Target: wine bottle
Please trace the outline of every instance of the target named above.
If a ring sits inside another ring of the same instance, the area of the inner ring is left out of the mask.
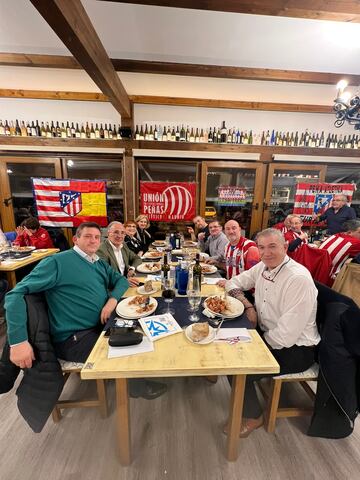
[[[184,128],[184,125],[182,125],[182,127],[180,131],[180,142],[185,142],[186,140],[186,132]]]
[[[204,133],[203,128],[201,128],[199,141],[201,142],[199,143],[204,143],[205,139],[204,141]]]
[[[176,130],[175,135],[175,139],[176,141],[180,141],[180,133],[178,124]]]
[[[154,141],[154,136],[153,129],[152,125],[150,125],[150,129],[149,133],[148,138],[150,141]]]
[[[21,131],[20,126],[18,120],[16,120],[15,129],[15,135],[17,136],[21,136]]]
[[[34,121],[32,121],[31,128],[31,136],[36,136],[36,129]]]
[[[84,139],[87,138],[86,130],[85,129],[84,124],[82,124],[81,127],[80,134],[80,138]]]
[[[232,131],[230,128],[227,133],[227,143],[229,143],[229,145],[232,141]]]
[[[193,129],[193,126],[191,129],[189,140],[191,143],[195,142],[195,137]]]
[[[232,138],[231,143],[236,144],[237,142],[236,130],[235,127],[233,127],[232,132]]]
[[[116,135],[116,139],[121,140],[122,138],[121,131],[121,127],[119,123]]]
[[[139,130],[138,125],[136,125],[135,134],[135,140],[140,140],[140,134]]]
[[[141,125],[139,135],[139,140],[144,140],[145,138],[144,134],[143,125]]]
[[[52,135],[50,127],[49,122],[46,122],[45,133],[47,138],[52,138]]]
[[[41,137],[46,137],[46,131],[44,123],[45,122],[41,122],[41,124],[40,133]]]
[[[275,136],[275,132],[273,128],[272,133],[270,139],[270,143],[268,144],[272,145],[276,145],[276,141],[278,134],[277,136],[277,131]]]
[[[70,128],[71,133],[71,137],[74,138],[76,138],[76,132],[75,127],[73,121],[71,124],[71,130]]]
[[[40,126],[38,120],[36,120],[36,124],[35,128],[36,132],[36,136],[40,137],[41,135]]]
[[[161,276],[162,286],[164,285],[164,281],[168,279],[170,274],[170,265],[168,264],[167,253],[165,253],[163,259],[163,263],[161,267]]]
[[[4,131],[6,136],[10,136],[11,135],[10,131],[10,127],[7,120],[5,122]]]
[[[201,254],[197,253],[195,263],[193,267],[193,288],[196,289],[201,290],[202,270],[200,263],[200,255]]]
[[[105,138],[104,129],[102,123],[100,125],[99,133],[99,137],[100,139],[104,139]]]
[[[209,131],[208,138],[208,143],[213,143],[213,136],[212,129],[211,126]]]
[[[22,136],[26,136],[28,135],[27,130],[27,128],[24,121],[22,121],[21,124],[21,134]]]
[[[100,138],[109,139],[109,129],[106,123],[104,124],[103,133],[103,137],[101,136],[102,134],[102,125],[101,123],[100,134]],[[111,128],[110,124],[109,123],[110,131],[111,131]],[[112,132],[111,132],[111,136],[112,136]]]
[[[81,138],[81,133],[79,129],[79,125],[80,124],[76,123],[75,134],[75,138]]]
[[[69,123],[69,121],[67,121],[66,128],[66,136],[67,138],[71,138],[72,137],[71,130]]]
[[[158,141],[159,139],[159,134],[157,128],[157,127],[155,124],[154,131],[154,141]]]
[[[0,135],[5,135],[5,128],[2,122],[2,120],[0,120]]]
[[[104,138],[107,139],[113,139],[113,131],[110,123],[109,122],[109,126],[107,129],[107,124],[105,124],[104,131]],[[116,134],[116,130],[115,128],[115,132]]]
[[[222,129],[218,128],[217,133],[217,143],[221,143],[221,130]]]
[[[56,137],[57,136],[56,132],[56,128],[53,121],[51,121],[51,134],[52,138]]]
[[[187,126],[186,135],[186,141],[189,142],[190,142],[190,131],[189,126]]]
[[[200,142],[200,138],[198,128],[196,128],[195,139],[195,143],[199,143]]]
[[[325,139],[324,132],[323,130],[320,137],[319,146],[320,147],[324,147],[325,145]]]
[[[299,143],[298,132],[299,131],[296,131],[294,141],[294,146],[295,146],[297,147]]]
[[[265,145],[269,146],[270,144],[270,134],[268,129],[265,137]]]
[[[167,133],[166,128],[164,125],[162,136],[162,141],[167,141]]]
[[[223,121],[222,124],[220,135],[220,142],[222,143],[226,143],[227,141],[227,130],[225,125],[225,121]]]
[[[86,122],[85,132],[86,134],[86,138],[90,138],[90,128],[88,122]]]
[[[171,133],[170,140],[173,142],[177,141],[176,140],[176,136],[175,127],[173,126]]]
[[[147,124],[145,124],[145,128],[144,137],[145,140],[149,140],[149,135],[148,128]]]

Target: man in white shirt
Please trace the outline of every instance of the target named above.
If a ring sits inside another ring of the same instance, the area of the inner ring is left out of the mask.
[[[228,243],[228,240],[225,234],[223,233],[221,224],[217,221],[213,221],[208,224],[210,235],[205,241],[205,233],[203,232],[198,234],[199,245],[202,252],[208,251],[210,256],[208,260],[212,260],[216,261],[223,257],[225,251],[225,247]]]
[[[135,270],[138,265],[142,263],[142,262],[138,255],[131,251],[124,242],[125,233],[125,229],[122,223],[116,221],[109,223],[107,232],[108,238],[100,246],[97,252],[99,257],[109,263],[112,268],[128,278],[130,286],[137,286],[139,282],[135,277]]]
[[[269,228],[257,234],[257,242],[261,261],[257,265],[225,282],[225,289],[233,296],[242,299],[242,292],[255,288],[255,307],[246,304],[246,309],[256,309],[259,329],[263,332],[263,338],[280,366],[280,374],[297,373],[306,370],[314,363],[315,347],[320,341],[316,323],[317,297],[317,290],[308,270],[287,256],[287,245],[282,234],[279,230]],[[267,375],[249,375],[247,378],[243,414],[243,419],[240,436],[245,437],[263,424],[262,410],[257,398],[254,382]]]

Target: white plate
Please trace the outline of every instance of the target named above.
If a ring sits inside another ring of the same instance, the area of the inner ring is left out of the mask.
[[[145,260],[155,260],[160,259],[162,258],[164,254],[161,252],[153,251],[151,252],[146,252],[141,258]]]
[[[166,242],[164,241],[156,241],[152,242],[152,245],[155,247],[164,247],[166,246]]]
[[[35,250],[36,248],[35,246],[31,246],[17,247],[15,246],[11,248],[12,253],[13,252],[18,252],[20,253],[25,252],[29,252]]]
[[[208,297],[205,299],[203,304],[205,308],[206,308],[212,313],[217,316],[220,316],[226,318],[234,318],[239,316],[243,314],[244,310],[244,306],[242,302],[239,300],[233,297],[229,296],[227,296],[227,300],[226,300],[229,305],[230,309],[225,311],[228,313],[223,314],[217,313],[212,311],[207,305],[207,300],[214,297],[218,297],[221,295],[215,295]]]
[[[33,252],[36,253],[43,253],[48,252],[49,249],[37,249]]]
[[[152,274],[157,273],[161,271],[161,265],[159,268],[155,269],[150,269],[146,268],[146,264],[147,264],[146,262],[137,266],[136,270],[141,273]]]
[[[208,275],[211,274],[216,273],[218,269],[217,268],[215,265],[205,264],[204,263],[200,263],[201,267],[206,267],[210,269],[211,270],[206,272],[202,271],[202,272],[204,275]]]
[[[150,297],[150,304],[152,307],[152,309],[146,312],[142,313],[137,313],[136,311],[139,307],[139,305],[129,305],[129,302],[135,297],[133,296],[126,298],[119,302],[116,308],[116,313],[121,317],[129,319],[135,319],[145,317],[154,313],[157,307],[158,303],[154,297]]]
[[[137,288],[137,292],[142,295],[150,295],[155,293],[160,289],[157,287],[154,288],[154,285],[152,290],[147,292],[144,290],[144,286],[141,286]]]
[[[189,325],[185,330],[184,332],[187,339],[192,343],[198,345],[205,345],[211,343],[215,340],[216,332],[214,328],[209,325],[209,333],[207,337],[198,342],[196,342],[192,339],[191,335],[192,333],[192,329],[193,325]]]
[[[170,252],[174,255],[182,255],[183,253],[182,249],[174,249]]]

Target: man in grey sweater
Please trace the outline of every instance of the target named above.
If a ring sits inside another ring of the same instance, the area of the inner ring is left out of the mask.
[[[225,248],[229,241],[226,236],[222,231],[222,227],[218,221],[214,220],[208,224],[210,235],[205,242],[205,233],[199,233],[198,238],[199,242],[199,246],[202,252],[209,252],[210,258],[207,260],[212,260],[216,261],[224,256]]]

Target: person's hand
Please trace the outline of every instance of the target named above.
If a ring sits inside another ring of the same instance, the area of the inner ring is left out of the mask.
[[[22,227],[24,228],[24,232],[30,237],[34,234],[26,227]]]
[[[130,277],[130,279],[128,276],[128,280],[130,287],[135,287],[139,285],[139,281],[138,279],[134,277]]]
[[[309,237],[308,236],[306,232],[302,232],[299,236],[299,237],[301,240],[305,240]]]
[[[205,233],[203,232],[202,232],[198,234],[198,239],[199,241],[203,241],[205,237]]]
[[[109,318],[111,314],[114,310],[115,309],[118,302],[117,299],[113,298],[109,298],[108,300],[102,309],[100,316],[101,323],[103,324],[107,323],[106,322]]]
[[[24,230],[22,226],[18,226],[17,228],[16,226],[16,231],[17,235],[22,235],[22,234]]]
[[[203,262],[211,265],[216,265],[217,261],[215,259],[209,258],[207,259]]]
[[[251,323],[253,327],[256,327],[257,325],[257,313],[254,307],[252,306],[248,307],[244,307],[246,308],[245,312],[247,317]]]
[[[187,227],[187,229],[188,233],[192,235],[193,234],[195,233],[193,228],[191,227]]]
[[[318,220],[319,216],[317,214],[313,213],[312,218],[312,220]]]
[[[224,279],[222,279],[218,281],[216,285],[218,285],[220,287],[225,288],[226,280]]]
[[[128,273],[127,274],[127,275],[128,280],[131,276],[132,277],[136,275],[136,273],[134,269],[129,269]]]
[[[28,341],[26,341],[16,345],[10,347],[10,361],[20,368],[32,368],[32,363],[35,359],[34,352],[32,347]]]
[[[139,251],[137,255],[140,257],[142,257],[144,253],[143,251]]]

